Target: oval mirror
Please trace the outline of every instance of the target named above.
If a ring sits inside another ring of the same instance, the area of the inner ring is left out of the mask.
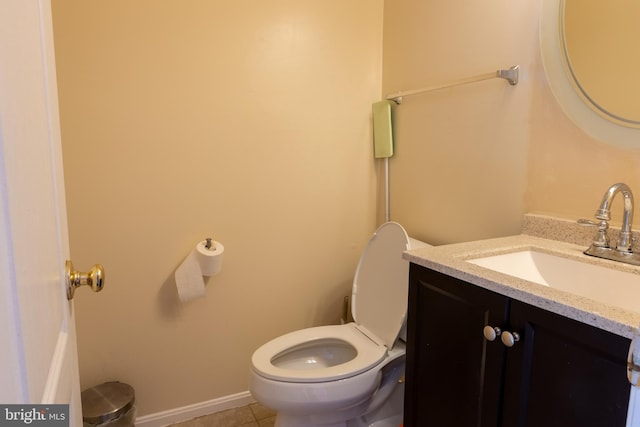
[[[630,126],[640,127],[640,58],[637,54],[637,45],[640,40],[640,27],[637,20],[640,15],[640,2],[616,0],[562,0],[564,15],[560,22],[564,53],[568,69],[577,87],[586,100],[599,112],[609,118]]]
[[[613,0],[543,0],[543,5],[540,26],[540,38],[543,63],[552,92],[567,115],[586,132],[597,139],[624,147],[640,148],[640,78],[640,58],[635,57],[633,48],[640,36],[640,27],[634,18],[640,16],[640,4],[632,6],[633,1]]]

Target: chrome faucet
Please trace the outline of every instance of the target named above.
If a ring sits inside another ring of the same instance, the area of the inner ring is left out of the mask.
[[[599,222],[588,220],[577,220],[581,224],[598,226],[598,231],[590,247],[584,252],[585,254],[636,265],[640,265],[640,255],[633,253],[632,243],[633,195],[629,186],[623,183],[616,183],[607,190],[602,199],[600,206],[596,212],[595,217]],[[608,227],[608,222],[611,218],[610,211],[612,202],[618,193],[621,193],[623,197],[623,216],[620,236],[614,249],[609,246],[609,238],[607,234]]]

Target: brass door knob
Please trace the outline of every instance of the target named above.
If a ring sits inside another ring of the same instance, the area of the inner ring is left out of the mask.
[[[90,286],[93,291],[97,292],[101,291],[104,286],[105,275],[103,266],[99,264],[93,266],[88,273],[76,272],[71,261],[67,260],[65,264],[65,277],[67,289],[67,296],[68,300],[72,299],[74,295],[75,289],[81,286],[86,285]]]

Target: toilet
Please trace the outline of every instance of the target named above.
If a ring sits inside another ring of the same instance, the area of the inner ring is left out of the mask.
[[[400,224],[387,221],[376,230],[361,256],[353,281],[351,305],[354,322],[338,325],[313,327],[292,332],[276,338],[259,347],[253,354],[250,376],[250,391],[257,401],[277,412],[275,427],[397,427],[402,421],[402,401],[405,358],[406,323],[409,264],[402,257],[403,251],[429,245],[410,238]]]

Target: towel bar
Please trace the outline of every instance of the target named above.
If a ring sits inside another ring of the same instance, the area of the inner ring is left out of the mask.
[[[385,99],[393,101],[397,104],[401,104],[403,97],[432,91],[471,83],[496,78],[507,79],[510,85],[517,85],[519,77],[519,66],[517,65],[506,70],[504,69],[500,69],[495,72],[483,74],[471,77],[419,89],[403,91],[388,95]]]

